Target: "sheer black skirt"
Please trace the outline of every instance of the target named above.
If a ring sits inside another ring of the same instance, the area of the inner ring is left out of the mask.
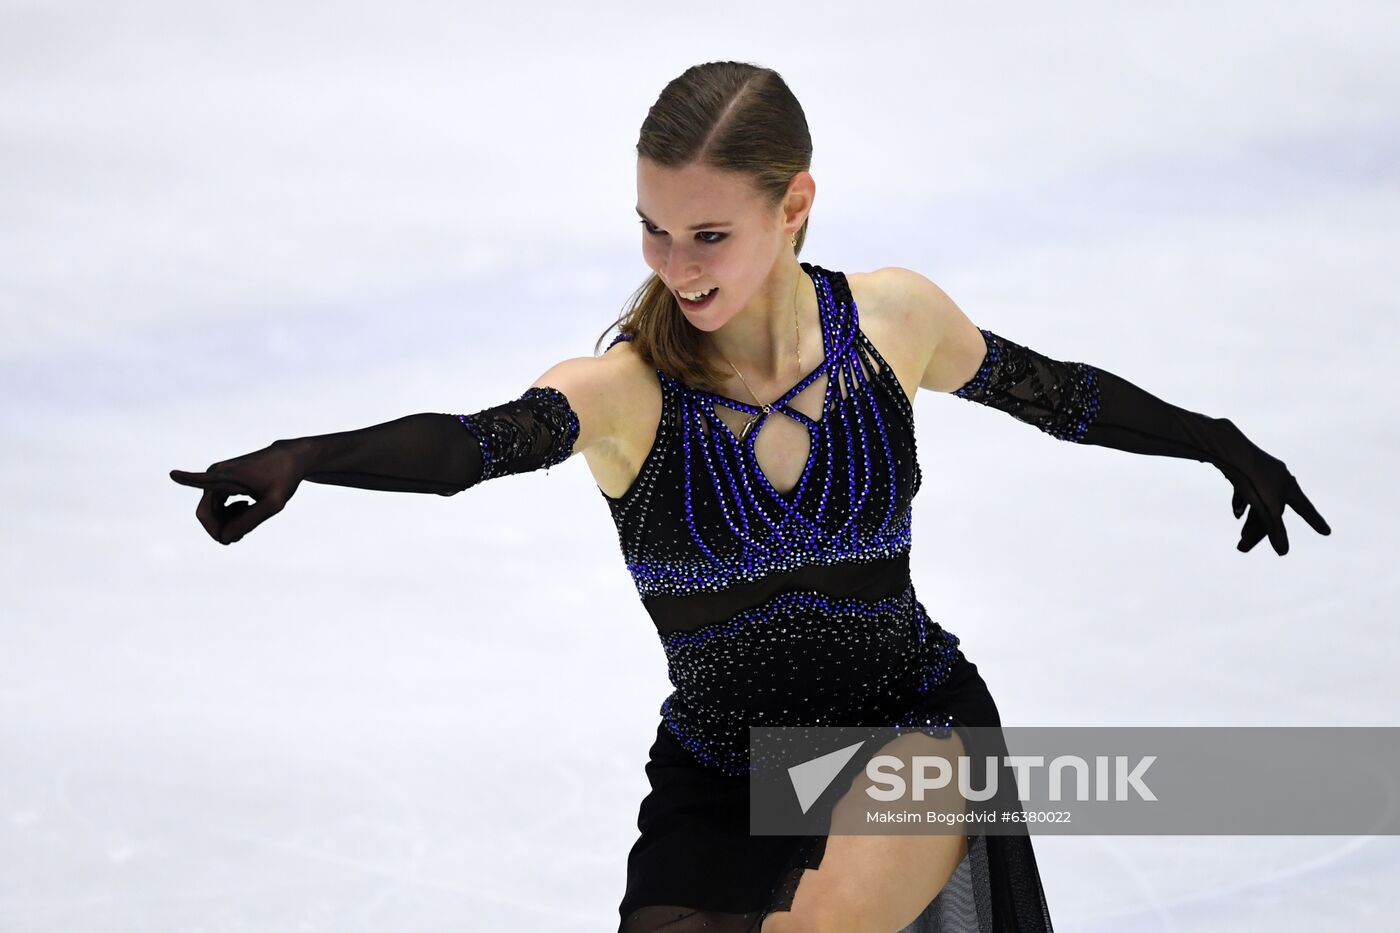
[[[748,778],[724,775],[701,766],[661,724],[645,769],[652,789],[639,805],[639,836],[629,854],[619,933],[691,933],[759,933],[764,915],[789,909],[804,870],[820,868],[827,836],[750,836]],[[904,933],[1049,933],[1052,927],[1029,835],[975,835],[968,837],[968,852],[946,884]],[[947,680],[930,694],[922,709],[950,715],[956,725],[1001,727],[998,711],[975,665],[959,652]]]

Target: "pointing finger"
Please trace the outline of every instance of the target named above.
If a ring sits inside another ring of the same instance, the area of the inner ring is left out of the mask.
[[[1330,527],[1303,492],[1294,478],[1287,492],[1285,501],[1317,532],[1324,535],[1330,535]]]
[[[210,474],[202,472],[191,472],[175,469],[169,471],[170,477],[176,482],[188,486],[203,488],[211,478]]]

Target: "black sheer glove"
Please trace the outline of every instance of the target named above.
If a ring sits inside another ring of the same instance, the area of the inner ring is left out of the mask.
[[[195,511],[199,522],[215,540],[228,545],[283,509],[302,480],[373,490],[453,495],[487,479],[549,467],[569,458],[578,435],[578,420],[562,392],[551,387],[532,387],[515,400],[468,415],[423,412],[358,430],[274,442],[261,450],[214,464],[201,474],[172,469],[171,479],[205,491]],[[254,501],[226,502],[230,496],[245,496]]]
[[[1267,535],[1279,556],[1288,553],[1288,538],[1283,522],[1284,506],[1292,506],[1315,531],[1328,536],[1330,527],[1306,497],[1284,463],[1256,446],[1229,419],[1216,419],[1171,405],[1108,371],[1084,363],[1053,360],[979,327],[988,351],[977,373],[953,395],[1001,410],[1063,441],[1109,447],[1140,454],[1194,459],[1212,464],[1224,474],[1234,488],[1232,508],[1237,519],[1249,508],[1237,549],[1246,553]]]

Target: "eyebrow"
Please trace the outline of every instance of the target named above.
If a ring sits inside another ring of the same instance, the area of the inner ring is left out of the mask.
[[[693,225],[689,229],[692,231],[696,231],[711,227],[728,226],[732,225],[731,222],[719,222],[711,221]],[[640,208],[635,208],[639,216],[656,226],[645,214],[641,212]]]

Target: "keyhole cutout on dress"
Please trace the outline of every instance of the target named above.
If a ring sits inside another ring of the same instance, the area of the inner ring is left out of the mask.
[[[811,465],[813,432],[821,431],[826,396],[833,368],[835,372],[835,397],[844,400],[857,390],[856,377],[849,367],[836,365],[822,372],[809,385],[786,402],[786,406],[818,423],[810,428],[777,407],[760,423],[753,427],[754,458],[759,469],[772,487],[784,498],[791,498]],[[711,400],[716,417],[727,427],[737,441],[751,414]],[[878,368],[862,349],[849,356],[850,366],[859,366],[867,381],[874,378]]]

